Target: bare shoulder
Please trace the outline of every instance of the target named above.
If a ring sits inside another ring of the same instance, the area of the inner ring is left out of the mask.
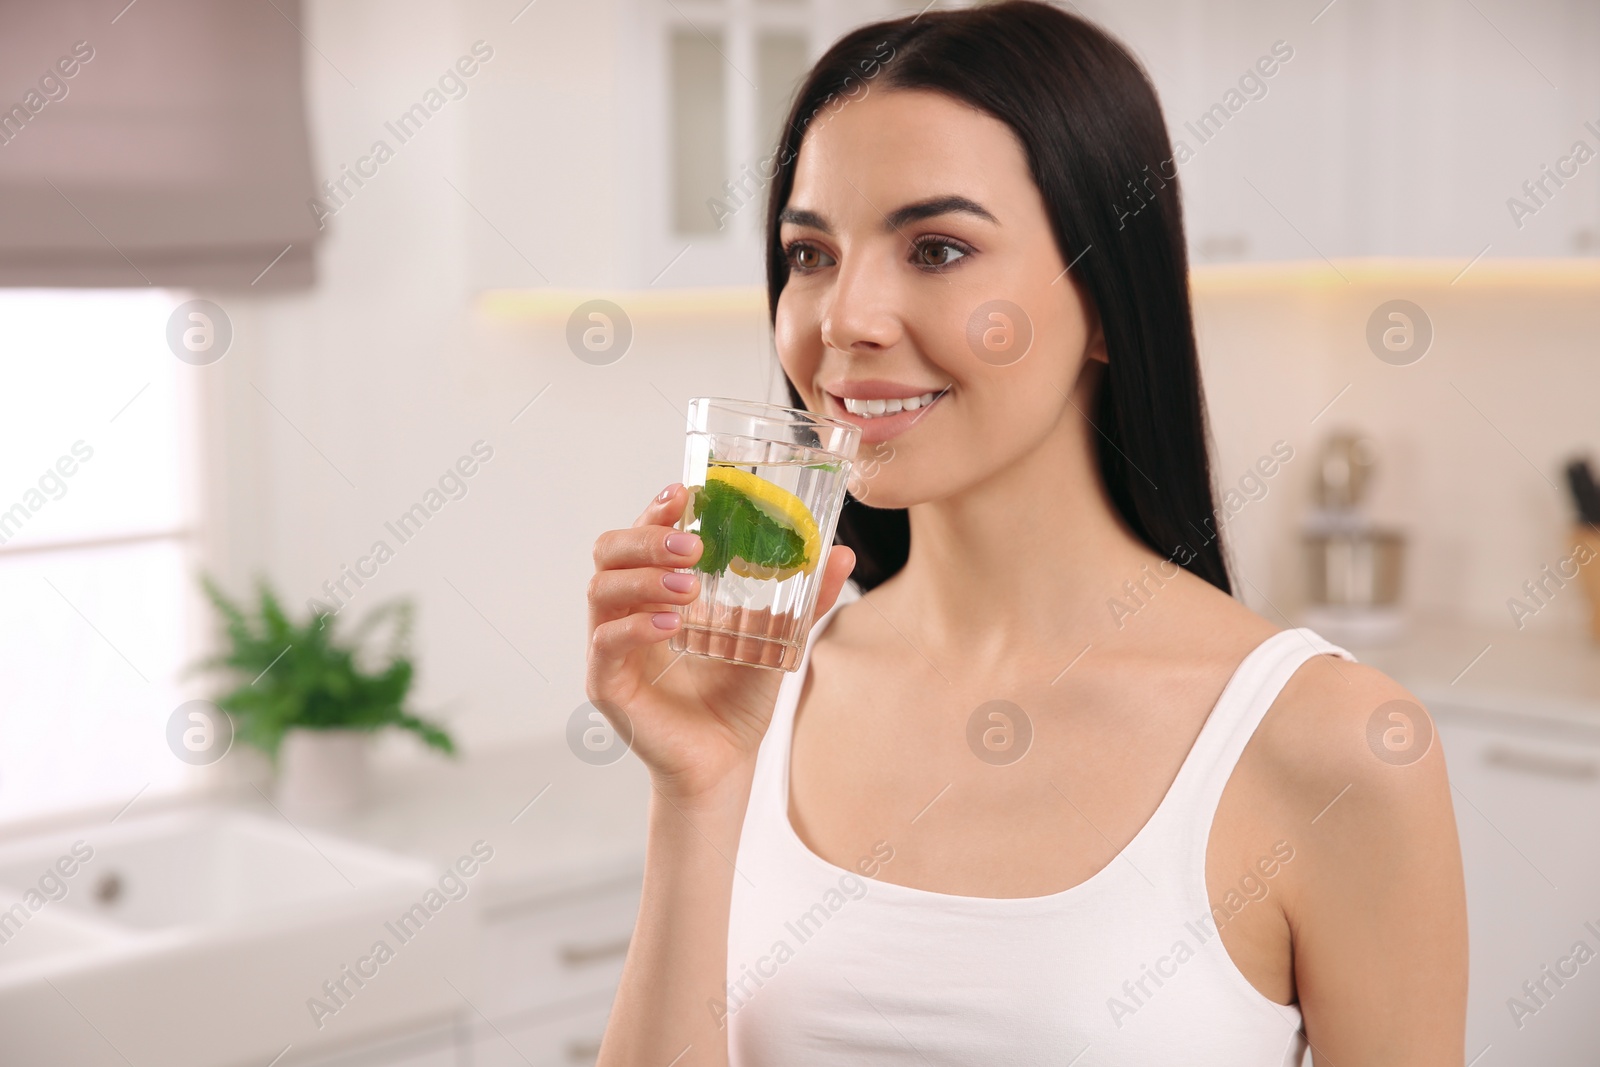
[[[1450,806],[1444,759],[1434,720],[1420,700],[1402,685],[1374,667],[1325,653],[1309,657],[1288,680],[1250,743],[1252,762],[1278,784],[1282,801],[1296,810],[1310,804],[1315,815],[1342,790],[1354,795],[1353,809],[1376,805],[1374,813],[1392,804],[1423,805],[1430,810]],[[1407,823],[1390,807],[1385,821],[1400,829]]]
[[[1397,879],[1413,879],[1418,893],[1453,895],[1459,886],[1460,871],[1454,811],[1444,754],[1434,719],[1418,696],[1375,667],[1324,652],[1307,656],[1284,685],[1241,754],[1232,791],[1247,800],[1242,818],[1252,833],[1270,833],[1307,846],[1287,883],[1300,885],[1299,902],[1316,911],[1314,902],[1341,895],[1349,901],[1393,891]]]
[[[1320,653],[1307,659],[1286,684],[1242,756],[1281,832],[1297,843],[1295,863],[1284,868],[1282,907],[1292,933],[1296,989],[1308,1035],[1330,1062],[1401,1062],[1430,1065],[1462,1062],[1467,988],[1467,923],[1461,856],[1444,754],[1433,719],[1419,699],[1398,682],[1369,666]]]
[[[1341,985],[1367,969],[1346,959],[1353,946],[1364,944],[1374,960],[1387,958],[1405,945],[1437,966],[1452,995],[1464,981],[1465,925],[1464,889],[1454,810],[1444,755],[1433,718],[1415,695],[1378,669],[1325,654],[1308,657],[1286,684],[1241,757],[1280,830],[1303,844],[1285,883],[1284,907],[1294,932],[1302,994],[1316,998],[1311,986]],[[1323,966],[1340,960],[1331,972]]]
[[[875,615],[874,606],[865,602],[865,596],[861,595],[836,605],[827,624],[816,638],[813,650],[813,661],[834,662],[842,652],[861,648],[873,638]]]

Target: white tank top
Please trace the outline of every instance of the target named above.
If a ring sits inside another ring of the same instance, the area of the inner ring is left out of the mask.
[[[1088,879],[1060,893],[1027,898],[987,898],[938,893],[881,881],[825,861],[802,843],[788,819],[788,777],[794,714],[815,641],[836,611],[861,595],[850,581],[831,610],[814,624],[799,668],[784,679],[759,754],[736,861],[729,928],[727,999],[710,1010],[727,1024],[731,1067],[972,1067],[978,1065],[1077,1067],[1299,1067],[1306,1049],[1298,1007],[1275,1004],[1253,987],[1228,956],[1215,925],[1272,892],[1271,877],[1259,877],[1212,912],[1205,881],[1205,853],[1214,812],[1236,761],[1263,716],[1296,668],[1320,652],[1355,658],[1306,627],[1277,632],[1259,645],[1237,666],[1155,813],[1115,859]],[[1291,863],[1298,841],[1279,844],[1276,859]],[[1259,874],[1281,869],[1268,845]]]

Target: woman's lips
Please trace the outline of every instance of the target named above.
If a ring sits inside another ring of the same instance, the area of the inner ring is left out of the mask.
[[[949,392],[947,388],[935,396],[931,402],[913,410],[903,410],[897,413],[870,417],[855,415],[846,409],[841,398],[831,392],[827,394],[832,411],[828,414],[861,427],[860,443],[873,444],[892,439],[907,431],[941,403]]]

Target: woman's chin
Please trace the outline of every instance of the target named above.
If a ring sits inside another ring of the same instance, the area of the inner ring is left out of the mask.
[[[890,487],[889,486],[870,484],[852,487],[849,491],[851,496],[858,502],[874,509],[903,509],[926,500],[928,496],[909,491],[908,487]]]

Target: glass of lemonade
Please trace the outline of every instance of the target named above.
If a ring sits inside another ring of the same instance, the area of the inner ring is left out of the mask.
[[[678,608],[683,623],[668,641],[671,650],[786,671],[797,669],[811,623],[826,555],[831,545],[861,431],[853,424],[804,411],[749,401],[703,397],[690,400],[683,481],[691,497],[677,528],[699,534],[704,546],[699,562],[685,571],[698,572],[702,582],[697,600]]]

